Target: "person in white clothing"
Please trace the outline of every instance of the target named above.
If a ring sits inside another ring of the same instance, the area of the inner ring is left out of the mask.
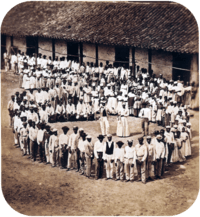
[[[78,127],[76,126],[73,127],[73,132],[69,137],[68,154],[68,162],[67,166],[69,171],[71,168],[76,169],[78,170],[78,166],[77,164],[78,158],[77,160],[78,156],[77,154],[78,144],[78,140],[79,136],[77,132],[78,132]],[[73,166],[72,168],[72,164],[73,162]]]
[[[95,142],[94,147],[94,155],[96,159],[94,160],[96,160],[95,167],[95,178],[96,180],[102,177],[103,173],[103,163],[104,165],[103,157],[104,145],[103,143],[104,135],[100,135],[96,138],[98,138],[98,140],[99,141]]]
[[[121,146],[124,144],[122,141],[118,141],[116,144],[119,146],[115,148],[114,153],[115,165],[116,173],[116,177],[115,181],[118,181],[120,179],[122,182],[124,179],[124,154],[125,150],[124,152],[124,147]]]
[[[59,139],[57,135],[57,129],[54,128],[52,131],[52,134],[54,135],[51,135],[49,143],[50,158],[50,162],[52,165],[52,167],[54,167],[59,164]]]
[[[128,145],[126,146],[125,147],[125,153],[124,158],[125,168],[126,178],[126,182],[130,181],[133,182],[134,180],[134,166],[136,166],[136,156],[135,147],[133,147],[133,140],[127,140]]]
[[[116,142],[112,141],[112,135],[110,134],[107,135],[107,140],[104,144],[104,151],[103,155],[104,161],[106,168],[106,180],[114,178],[113,177],[113,169],[114,157],[115,143]]]
[[[108,115],[108,111],[106,107],[105,106],[106,102],[104,101],[101,102],[102,104],[100,108],[100,124],[102,135],[104,135],[104,136],[109,134],[109,128]]]
[[[156,137],[155,146],[155,162],[156,160],[155,167],[155,177],[159,179],[161,179],[161,175],[162,167],[163,159],[165,156],[165,149],[164,144],[165,143],[161,142],[162,137],[159,133]]]
[[[62,128],[63,132],[59,137],[59,151],[60,167],[61,169],[65,169],[67,165],[68,159],[67,160],[68,155],[68,151],[69,137],[67,134],[67,133],[69,130],[70,129],[66,126],[65,126],[63,127]]]

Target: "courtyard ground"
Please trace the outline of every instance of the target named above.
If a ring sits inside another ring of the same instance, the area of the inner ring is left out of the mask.
[[[6,201],[13,209],[20,213],[33,216],[38,215],[104,215],[142,215],[146,216],[165,215],[174,215],[179,214],[185,211],[193,204],[197,197],[199,189],[199,112],[195,111],[189,111],[194,115],[191,119],[193,132],[192,147],[192,156],[188,158],[185,163],[176,163],[166,171],[162,180],[157,180],[144,184],[136,182],[132,183],[118,182],[111,180],[106,181],[103,179],[96,180],[87,178],[78,174],[74,171],[67,172],[58,168],[51,168],[51,166],[32,162],[25,157],[21,157],[21,152],[13,146],[14,138],[11,128],[8,127],[9,123],[9,117],[7,109],[7,104],[11,95],[17,91],[22,91],[18,86],[18,76],[10,72],[1,72],[1,137],[2,189]],[[58,129],[60,134],[62,125],[66,125],[70,128],[69,135],[74,125],[84,128],[86,132],[95,138],[100,134],[100,126],[99,121],[93,121],[91,122],[61,123],[52,124]],[[142,135],[141,128],[141,121],[139,118],[129,117],[128,121],[132,133],[129,138],[133,139],[135,145],[138,137]],[[110,127],[110,133],[112,133],[114,141],[120,140],[116,137],[116,117],[109,117]],[[158,127],[154,124],[150,124],[150,134]],[[119,139],[126,142],[127,138],[123,139]]]

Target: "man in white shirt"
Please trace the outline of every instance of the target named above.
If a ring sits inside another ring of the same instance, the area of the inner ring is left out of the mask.
[[[92,138],[89,134],[86,138],[87,140],[87,142],[85,144],[85,148],[84,146],[85,150],[86,164],[86,177],[90,178],[91,174],[92,158],[93,160],[94,152],[94,146],[92,140],[91,142]]]
[[[68,170],[70,170],[72,165],[72,161],[73,163],[73,169],[75,169],[75,167],[78,171],[77,159],[78,161],[77,157],[78,141],[79,136],[77,132],[78,132],[78,127],[76,126],[73,127],[73,132],[69,137],[68,154],[68,165],[67,163]]]
[[[8,108],[10,119],[10,125],[9,123],[10,127],[13,127],[13,123],[14,111],[14,102],[15,96],[13,95],[12,94],[11,99],[8,103],[7,110]]]
[[[124,147],[121,146],[124,144],[122,141],[118,141],[116,144],[119,146],[117,148],[116,146],[114,153],[115,165],[116,173],[116,177],[115,181],[118,181],[120,179],[122,182],[124,178]]]
[[[127,140],[128,144],[129,145],[125,147],[125,153],[124,157],[125,165],[126,178],[126,182],[130,181],[133,182],[134,180],[134,167],[136,164],[136,158],[135,147],[133,147],[133,140]]]
[[[72,100],[70,99],[69,98],[68,103],[66,109],[66,113],[67,119],[68,121],[72,121],[76,119],[76,113],[74,104],[72,104]]]
[[[37,113],[34,111],[34,107],[32,106],[30,106],[30,112],[27,118],[30,119],[35,122],[36,125],[39,121],[39,118]]]
[[[39,112],[40,120],[40,122],[43,122],[47,124],[48,122],[48,115],[46,111],[46,105],[44,104],[42,104],[42,108]]]
[[[35,96],[35,100],[37,104],[42,103],[43,103],[44,99],[43,101],[43,93],[42,95],[41,90],[42,89],[38,88],[38,92],[36,92]]]
[[[35,121],[32,121],[32,125],[29,130],[30,147],[30,148],[32,155],[32,157],[31,157],[33,161],[36,161],[36,158],[38,149],[37,138],[38,130],[35,126]]]
[[[151,136],[147,136],[146,139],[146,143],[148,152],[147,161],[147,167],[146,171],[147,173],[146,177],[148,181],[149,180],[153,181],[154,179],[154,173],[155,157],[155,148],[153,142],[152,144],[152,140]]]
[[[141,124],[142,124],[143,134],[145,136],[149,134],[149,120],[151,116],[151,108],[143,108],[140,110],[139,117],[142,118],[143,118]]]
[[[80,138],[78,144],[79,154],[80,170],[81,175],[84,175],[85,174],[86,164],[85,151],[85,147],[87,143],[86,136],[88,135],[86,134],[85,133],[82,129],[82,131],[80,131]]]
[[[107,140],[104,144],[104,148],[103,157],[105,163],[106,169],[106,180],[111,179],[113,179],[113,171],[114,155],[115,143],[116,142],[112,141],[112,135],[110,134],[108,135],[107,136]]]
[[[142,181],[142,183],[146,184],[146,167],[147,151],[147,147],[148,146],[144,145],[144,142],[143,137],[139,137],[141,138],[138,138],[139,143],[135,146],[136,154],[136,162],[138,174],[138,180],[136,181]]]
[[[22,125],[23,123],[22,129],[21,127],[19,134],[20,132],[21,142],[21,148],[23,152],[23,156],[27,155],[28,140],[28,135],[27,122],[23,122]]]
[[[103,162],[104,164],[103,157],[104,146],[103,142],[104,136],[102,135],[100,135],[97,137],[99,140],[95,142],[94,147],[94,155],[96,159],[95,170],[95,178],[96,180],[102,177],[103,173]]]
[[[164,144],[165,143],[161,142],[162,137],[159,133],[156,137],[155,146],[155,158],[156,162],[155,167],[155,177],[159,179],[161,179],[161,175],[162,167],[163,159],[165,156],[165,149]]]
[[[57,129],[54,128],[52,131],[52,134],[54,135],[51,135],[49,143],[50,159],[50,163],[52,163],[52,167],[56,167],[56,165],[59,165],[59,139],[57,133]]]
[[[45,127],[45,123],[40,123],[39,126],[39,128],[37,136],[37,141],[39,148],[39,153],[40,159],[39,163],[43,163],[44,162],[45,164],[45,143],[44,139]]]
[[[85,107],[86,107],[84,103],[83,104],[83,99],[80,99],[77,105],[77,114],[76,119],[80,121],[82,121],[84,119],[85,113]]]
[[[68,159],[67,160],[68,155],[68,151],[69,137],[67,134],[67,133],[69,130],[70,129],[66,126],[65,126],[63,127],[62,128],[63,132],[59,137],[59,153],[60,163],[61,169],[62,169],[66,168]]]
[[[57,117],[56,119],[58,120],[56,121],[63,122],[67,119],[66,118],[65,112],[66,113],[63,103],[62,105],[62,100],[60,100],[60,101],[57,105],[55,113],[56,113]]]

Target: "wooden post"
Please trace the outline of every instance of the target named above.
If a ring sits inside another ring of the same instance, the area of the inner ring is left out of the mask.
[[[150,75],[151,69],[151,63],[150,63],[152,60],[152,52],[150,48],[148,51],[148,63],[149,61],[148,66],[148,71]]]
[[[132,47],[132,74],[135,78],[136,75],[135,70],[135,47]]]

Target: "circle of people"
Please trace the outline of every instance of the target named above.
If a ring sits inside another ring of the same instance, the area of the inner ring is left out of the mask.
[[[19,60],[16,66],[16,71],[19,75],[19,81],[20,87],[25,89],[22,93],[16,92],[8,103],[8,109],[10,117],[10,125],[13,129],[15,146],[20,148],[23,156],[27,155],[35,162],[39,154],[40,163],[52,164],[52,167],[59,166],[68,170],[73,169],[90,178],[92,162],[95,162],[95,179],[102,177],[104,164],[106,168],[106,179],[113,179],[114,169],[116,176],[115,180],[124,180],[124,173],[127,181],[134,181],[134,167],[137,172],[138,180],[144,183],[155,178],[161,178],[164,173],[166,167],[172,163],[185,161],[187,157],[191,155],[191,140],[192,136],[190,118],[188,108],[192,100],[191,86],[184,85],[182,81],[168,81],[161,75],[157,79],[154,74],[150,76],[146,69],[137,67],[137,77],[131,76],[131,71],[123,66],[112,66],[107,60],[105,68],[101,62],[99,67],[94,67],[93,63],[81,64],[61,57],[59,62],[57,57],[53,62],[50,56],[47,61],[45,55],[39,54],[37,61],[34,55],[30,57],[19,52],[17,56]],[[128,121],[128,116],[132,116],[142,118],[143,136],[139,138],[136,145],[130,138],[125,145],[121,140],[115,143],[109,133],[108,115],[117,115],[117,130],[116,135],[121,138],[130,136]],[[64,133],[58,136],[58,129],[52,129],[48,123],[75,121],[96,120],[100,119],[101,134],[97,137],[98,141],[93,144],[93,138],[77,126],[73,126],[73,133],[68,135],[69,128],[65,125],[62,129]],[[155,123],[165,128],[154,132],[153,136],[149,136],[149,122]]]

